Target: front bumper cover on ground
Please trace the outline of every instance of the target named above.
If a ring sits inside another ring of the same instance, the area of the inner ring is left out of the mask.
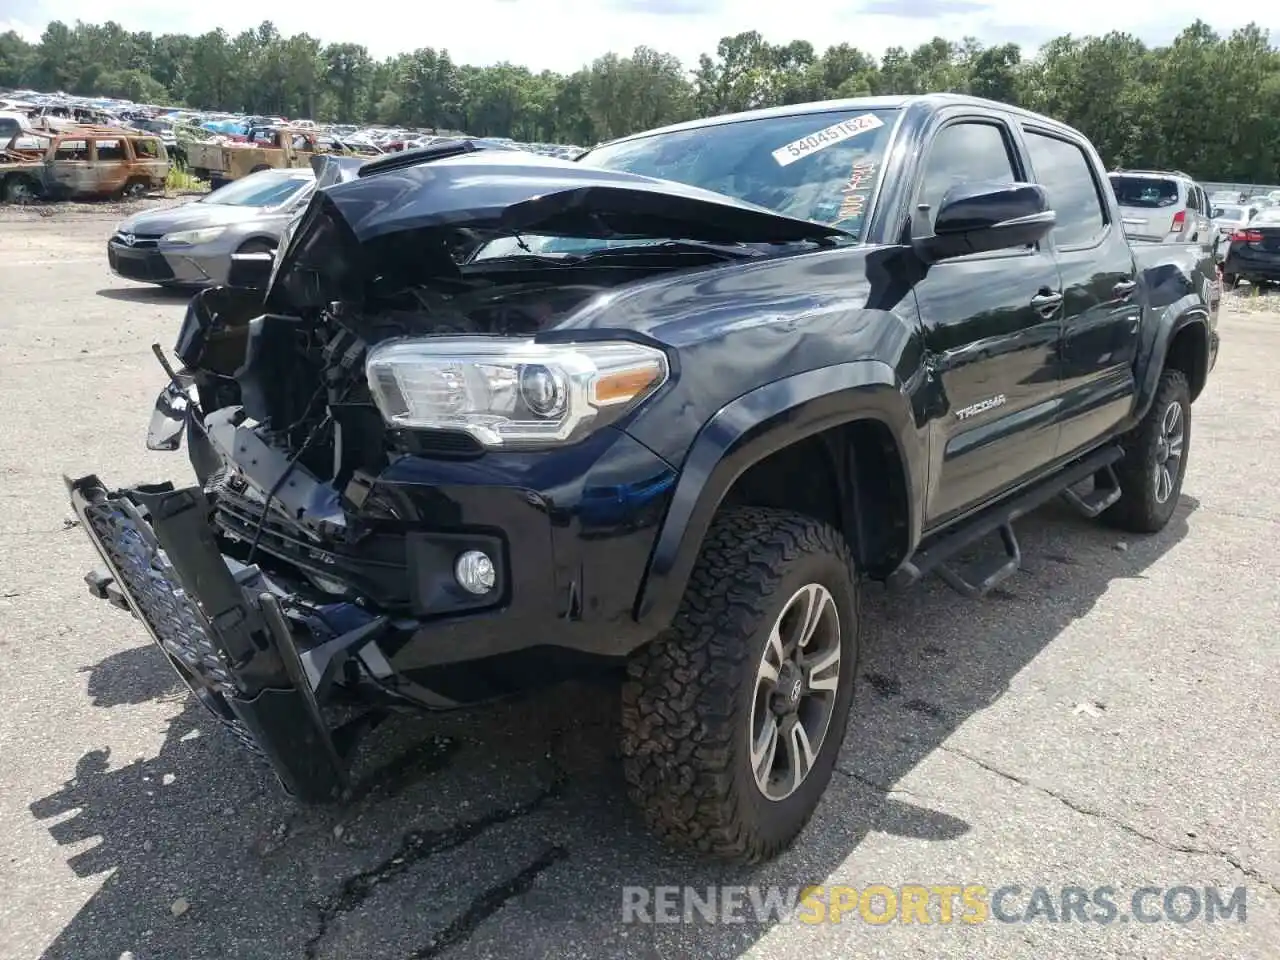
[[[247,747],[268,761],[285,790],[306,804],[339,800],[350,791],[346,755],[352,739],[330,731],[319,705],[345,658],[375,638],[387,622],[382,617],[307,649],[305,663],[272,585],[257,567],[235,565],[220,553],[208,520],[212,508],[200,488],[175,489],[169,483],[110,492],[95,475],[67,481],[73,508],[107,569],[86,576],[91,592],[131,611],[144,625],[171,664],[201,702]]]

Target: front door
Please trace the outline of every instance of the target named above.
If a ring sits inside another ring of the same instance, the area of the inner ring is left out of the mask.
[[[48,168],[47,180],[57,195],[68,197],[94,196],[95,184],[88,140],[83,138],[65,137],[56,141],[51,155],[46,161]]]
[[[957,258],[930,266],[914,289],[925,332],[927,365],[944,397],[930,424],[931,465],[925,515],[926,525],[936,526],[1032,476],[1052,460],[1057,444],[1056,399],[1062,292],[1057,265],[1051,252],[1037,245]],[[950,119],[936,134],[925,158],[917,209],[927,215],[936,210],[947,189],[957,182],[974,181],[1006,183],[1026,180],[1007,125],[988,117]]]

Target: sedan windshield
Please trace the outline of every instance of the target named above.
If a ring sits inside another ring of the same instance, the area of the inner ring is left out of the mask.
[[[589,167],[626,172],[679,182],[761,206],[791,217],[833,225],[860,238],[871,197],[880,180],[884,158],[897,110],[854,108],[839,111],[764,117],[647,135],[600,147],[582,156],[578,162]],[[526,236],[517,241],[506,238],[492,242],[475,259],[531,253],[541,256],[575,254],[607,248],[656,243],[662,240],[596,240]]]
[[[251,174],[214,191],[204,198],[203,203],[222,205],[259,207],[273,207],[287,202],[315,179],[309,174],[282,175],[273,171],[264,171],[258,174]]]

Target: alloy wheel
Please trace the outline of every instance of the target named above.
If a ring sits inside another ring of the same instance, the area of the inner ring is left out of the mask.
[[[1166,409],[1162,417],[1156,451],[1153,473],[1154,492],[1156,501],[1162,504],[1168,501],[1173,492],[1180,470],[1185,438],[1185,419],[1181,403],[1174,400]]]
[[[773,626],[758,666],[750,718],[750,760],[757,787],[770,800],[781,801],[796,791],[811,771],[829,729],[837,695],[841,671],[841,625],[836,603],[828,588],[812,582],[800,588],[787,601]]]

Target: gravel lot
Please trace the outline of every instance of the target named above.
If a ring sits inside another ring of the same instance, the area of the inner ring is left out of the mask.
[[[1280,758],[1280,590],[1276,584],[1280,473],[1280,314],[1264,299],[1235,298],[1222,323],[1223,355],[1196,412],[1191,465],[1179,514],[1162,535],[1126,541],[1055,503],[1020,524],[1026,570],[983,602],[963,601],[933,580],[904,598],[868,591],[861,685],[843,759],[816,820],[793,851],[767,868],[746,872],[691,862],[657,848],[628,810],[615,753],[617,698],[612,689],[572,688],[478,714],[392,721],[373,736],[370,763],[391,762],[348,810],[297,811],[186,696],[134,620],[87,595],[80,576],[96,559],[82,531],[73,528],[60,474],[96,471],[113,483],[187,477],[185,454],[148,453],[142,445],[151,402],[164,381],[148,345],[173,343],[183,299],[110,277],[102,246],[120,209],[0,212],[0,647],[7,670],[0,672],[0,957],[167,958],[700,957],[1026,957],[1275,958],[1280,940],[1280,811],[1275,794]],[[1137,923],[1050,922],[871,926],[849,913],[841,924],[620,924],[623,885],[630,884],[1020,884],[1019,911],[1034,886],[1115,886],[1122,909],[1140,886],[1248,886],[1247,921]]]

